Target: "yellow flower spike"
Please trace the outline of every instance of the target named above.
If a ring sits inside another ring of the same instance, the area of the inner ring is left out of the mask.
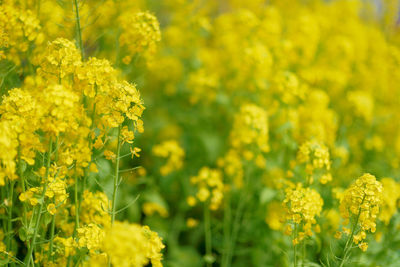
[[[260,152],[269,152],[268,135],[268,119],[267,112],[263,109],[253,104],[246,104],[241,107],[239,112],[235,115],[234,122],[230,138],[232,146],[236,149],[243,150],[245,154],[245,158],[248,160],[251,160],[255,157],[252,151],[247,148],[253,144],[257,146],[260,150]]]
[[[99,250],[104,239],[105,235],[105,233],[103,229],[102,229],[98,226],[92,223],[89,224],[77,229],[78,237],[79,241],[78,242],[78,246],[82,248],[83,247],[85,247],[91,251],[93,254],[95,250]]]
[[[316,224],[315,216],[319,216],[322,210],[323,202],[321,197],[318,192],[314,190],[309,188],[305,188],[299,183],[294,188],[290,187],[286,188],[285,193],[285,198],[283,202],[285,210],[287,222],[296,224],[297,232],[298,242],[301,242],[304,238],[305,235],[312,236],[312,230],[311,232],[312,225]],[[320,229],[317,226],[316,229]]]
[[[176,140],[167,140],[154,146],[152,152],[155,156],[167,159],[166,163],[162,166],[161,165],[160,171],[161,175],[165,176],[169,174],[174,171],[180,170],[183,166],[183,159],[185,155],[184,151]]]
[[[135,224],[131,224],[124,222],[115,221],[112,227],[107,231],[103,242],[102,243],[102,250],[110,256],[112,265],[119,266],[127,266],[126,262],[134,263],[138,266],[145,266],[150,263],[154,266],[161,266],[162,255],[161,250],[165,247],[163,244],[161,239],[158,234],[150,230],[148,226],[142,226]],[[118,249],[114,248],[118,247]]]
[[[150,216],[151,216],[156,213],[158,213],[161,217],[165,218],[169,216],[167,209],[161,205],[157,203],[151,202],[147,202],[145,203],[144,203],[142,208],[145,215]]]
[[[210,210],[217,210],[220,206],[222,202],[223,197],[224,185],[222,179],[222,174],[219,170],[206,167],[202,167],[197,176],[191,176],[190,180],[192,184],[197,186],[198,190],[196,194],[196,198],[201,202],[208,202]]]
[[[119,41],[122,46],[126,46],[127,50],[130,52],[130,56],[133,56],[137,53],[142,53],[151,54],[155,53],[156,48],[157,44],[161,39],[161,35],[159,26],[159,22],[155,16],[148,12],[139,12],[132,14],[130,11],[125,14],[121,15],[120,21],[122,28],[122,33],[120,36]],[[124,62],[128,62],[127,58]]]
[[[376,221],[379,211],[379,206],[381,205],[382,199],[383,186],[373,175],[366,173],[357,179],[345,192],[343,197],[340,202],[340,211],[341,215],[345,220],[345,222],[349,222],[351,217],[353,219],[352,232],[350,229],[343,227],[343,232],[350,234],[349,238],[353,238],[350,242],[357,244],[362,251],[366,251],[368,246],[365,240],[367,235],[367,231],[374,233],[376,230]],[[346,246],[345,251],[351,249]]]

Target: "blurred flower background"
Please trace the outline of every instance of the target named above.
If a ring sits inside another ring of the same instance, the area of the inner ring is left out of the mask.
[[[0,263],[11,266],[292,266],[398,266],[400,261],[400,217],[398,212],[400,193],[400,29],[398,25],[400,2],[396,0],[369,1],[365,0],[150,0],[123,1],[102,0],[2,0],[0,8],[0,215],[1,226]]]

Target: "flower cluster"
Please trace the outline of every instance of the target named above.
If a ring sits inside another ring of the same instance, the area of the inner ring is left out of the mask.
[[[198,189],[196,194],[196,198],[192,197],[189,197],[188,200],[189,205],[193,206],[196,202],[196,199],[208,205],[211,210],[216,210],[220,207],[223,197],[224,185],[222,179],[222,175],[220,171],[216,169],[211,169],[207,167],[202,167],[197,176],[192,176],[190,179],[191,184],[195,185]]]
[[[124,59],[124,63],[129,64],[132,56],[134,56],[138,53],[154,54],[158,43],[161,39],[160,27],[157,18],[149,12],[138,12],[132,15],[130,11],[125,14],[121,15],[120,21],[122,28],[122,33],[119,38],[119,41],[122,46],[126,46],[128,51],[129,51],[129,55]]]
[[[230,138],[231,144],[233,148],[239,150],[243,151],[245,157],[249,160],[253,158],[252,147],[257,149],[261,152],[269,152],[268,133],[268,117],[266,111],[260,107],[256,105],[252,104],[246,104],[241,107],[239,112],[235,116]]]
[[[400,200],[400,184],[393,179],[391,178],[383,178],[379,181],[382,183],[383,189],[381,197],[382,197],[382,201],[380,207],[379,219],[385,223],[387,225],[390,221],[393,216],[397,213],[398,203],[399,198]]]
[[[181,169],[183,165],[183,159],[185,155],[184,151],[176,140],[166,140],[159,144],[154,146],[152,152],[155,156],[167,159],[166,163],[160,167],[160,171],[161,175],[165,176],[169,174],[174,171]]]
[[[388,266],[398,261],[400,249],[396,231],[399,227],[400,112],[400,49],[399,2],[395,0],[370,1],[354,0],[248,0],[80,1],[40,1],[2,0],[0,4],[0,188],[0,261],[2,265],[45,266],[160,266],[163,262],[169,266],[220,265],[224,267],[249,263],[258,266],[314,265],[343,266],[348,262]],[[350,177],[357,177],[363,169],[383,177],[379,182],[370,174],[363,175],[346,190]],[[161,236],[167,241],[168,248],[164,252]],[[347,240],[339,240],[345,232]]]
[[[324,145],[316,141],[307,141],[301,145],[298,151],[297,156],[297,161],[301,164],[305,164],[305,169],[307,176],[307,180],[310,184],[314,182],[315,177],[319,180],[321,184],[325,184],[333,179],[330,172],[331,166],[330,156],[328,148]]]
[[[358,245],[364,252],[368,246],[364,240],[366,237],[366,232],[370,230],[373,234],[376,230],[376,220],[378,216],[379,210],[382,200],[383,185],[372,175],[367,173],[360,177],[345,191],[340,203],[340,213],[343,219],[345,220],[344,225],[351,223],[352,229],[344,228],[343,232],[347,234],[351,234],[354,243]]]
[[[20,65],[24,63],[24,56],[31,50],[33,45],[38,45],[42,43],[44,39],[44,37],[40,30],[41,30],[40,22],[32,10],[21,8],[16,1],[5,1],[1,4],[0,15],[0,59],[5,58],[16,63],[16,64]]]
[[[125,267],[134,266],[145,266],[150,263],[153,266],[158,267],[162,266],[161,262],[162,258],[161,250],[165,247],[157,233],[153,232],[146,226],[142,226],[135,224],[131,224],[124,222],[116,222],[106,234],[102,246],[103,251],[109,255],[112,265]]]
[[[0,185],[7,187],[7,213],[10,221],[7,225],[6,252],[9,257],[5,260],[16,260],[11,258],[12,253],[17,253],[18,249],[12,240],[15,232],[26,246],[24,262],[29,265],[33,262],[46,266],[66,266],[69,261],[82,261],[73,258],[77,255],[91,255],[96,258],[103,254],[110,258],[112,253],[104,249],[103,242],[107,232],[115,221],[116,209],[116,192],[119,181],[119,165],[120,153],[125,144],[129,145],[133,155],[138,156],[139,148],[133,146],[136,132],[143,132],[143,122],[141,118],[144,108],[143,102],[135,84],[127,83],[107,60],[92,57],[87,60],[81,57],[84,53],[77,48],[73,42],[65,38],[58,38],[48,43],[46,47],[39,46],[40,30],[39,22],[32,14],[31,10],[19,10],[23,6],[9,4],[8,0],[0,12],[1,26],[7,18],[11,23],[2,30],[2,45],[7,44],[5,54],[7,59],[17,64],[29,62],[30,66],[19,88],[10,88],[0,103]],[[103,192],[92,193],[88,188],[87,177],[97,172],[98,157],[107,159],[114,155],[116,174],[112,204]],[[136,230],[148,239],[146,257],[151,258],[154,264],[160,265],[162,244],[147,227]],[[20,211],[21,224],[13,224],[12,220],[14,204]],[[143,260],[133,265],[140,266],[148,263]],[[17,206],[14,202],[16,191],[18,197]],[[33,47],[37,55],[32,59]],[[43,249],[38,249],[37,244],[43,244]],[[157,246],[157,253],[154,252],[153,246]],[[113,261],[123,261],[122,257]],[[113,147],[116,141],[118,148]],[[115,152],[107,152],[106,148]],[[155,44],[151,43],[152,50]]]
[[[285,206],[286,216],[286,221],[294,225],[288,225],[286,229],[287,234],[293,234],[293,244],[296,245],[300,243],[306,237],[312,236],[313,225],[315,231],[319,232],[319,225],[314,226],[317,222],[316,221],[316,217],[319,216],[322,210],[323,200],[317,191],[309,188],[304,188],[302,184],[298,184],[294,187],[288,187],[285,191],[285,198],[283,202]]]

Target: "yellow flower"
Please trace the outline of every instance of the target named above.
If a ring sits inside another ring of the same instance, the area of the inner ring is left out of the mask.
[[[73,42],[69,40],[62,38],[58,38],[50,43],[47,47],[46,51],[42,57],[40,61],[40,66],[38,70],[38,74],[47,78],[47,79],[51,79],[57,82],[61,79],[70,74],[74,73],[76,68],[81,64],[81,58],[80,53]]]
[[[162,167],[161,165],[160,171],[161,175],[165,176],[169,174],[174,171],[176,171],[182,168],[183,164],[183,159],[185,155],[184,151],[178,143],[177,141],[173,140],[167,140],[153,147],[152,152],[155,156],[161,157],[167,159],[167,161]]]
[[[341,239],[342,235],[342,232],[338,231],[337,231],[334,236],[336,239]]]
[[[188,205],[192,207],[196,205],[197,201],[195,197],[191,196],[189,196],[186,201],[187,201]]]
[[[382,178],[381,182],[383,186],[382,200],[381,209],[379,215],[379,219],[383,221],[386,225],[389,224],[390,221],[393,215],[397,213],[397,202],[400,197],[400,184],[391,178]]]
[[[47,206],[47,211],[52,215],[54,215],[56,212],[56,208],[54,204],[52,203]]]
[[[119,39],[120,44],[127,47],[127,50],[132,54],[129,56],[133,56],[137,53],[141,53],[144,52],[152,54],[154,53],[156,48],[156,44],[161,40],[161,35],[158,21],[156,17],[148,12],[139,12],[132,14],[130,11],[120,16],[120,23],[122,27],[122,32]]]
[[[290,187],[286,188],[285,193],[285,198],[283,202],[286,213],[286,221],[293,224],[297,225],[298,232],[299,242],[302,241],[305,236],[312,236],[312,225],[316,224],[316,216],[319,216],[322,210],[323,201],[321,197],[318,192],[312,189],[308,188],[303,188],[302,184],[298,183],[294,188]]]
[[[136,157],[140,157],[139,151],[140,153],[141,151],[141,149],[137,147],[134,147],[133,150],[130,146],[130,151],[132,155],[132,159],[135,155]]]
[[[105,232],[99,227],[95,224],[91,223],[82,227],[77,229],[78,237],[79,241],[78,242],[78,246],[82,248],[82,247],[86,247],[88,249],[93,253],[95,249],[96,250],[100,249],[102,243],[105,236]]]
[[[160,238],[157,233],[153,232],[146,226],[142,226],[135,224],[129,224],[125,222],[120,222],[116,221],[110,229],[106,233],[102,246],[102,250],[107,253],[110,257],[111,262],[113,266],[129,267],[130,266],[145,266],[150,263],[154,266],[158,267],[161,266],[162,255],[161,251],[164,247]]]
[[[105,227],[109,226],[111,220],[110,215],[108,211],[110,207],[109,205],[109,201],[107,197],[104,193],[100,192],[93,193],[87,190],[83,192],[82,202],[80,204],[80,221],[84,224],[91,224],[91,223]],[[75,216],[75,206],[73,206],[71,210],[71,215]]]
[[[268,135],[268,117],[266,111],[256,105],[252,104],[247,104],[242,106],[238,114],[235,115],[234,122],[230,138],[233,148],[241,150],[246,148],[252,145],[256,145],[258,149],[262,152],[269,152]]]
[[[320,142],[313,140],[315,141],[308,141],[302,144],[299,149],[297,155],[297,161],[302,164],[305,164],[305,168],[307,175],[308,182],[312,183],[315,178],[319,180],[321,184],[325,184],[332,180],[330,172],[331,164],[329,151],[327,147]]]
[[[193,218],[188,218],[186,222],[187,227],[189,228],[193,228],[197,226],[199,222],[199,221]]]
[[[109,150],[105,150],[104,153],[104,157],[105,155],[106,159],[111,160],[115,160],[116,158],[116,154],[113,152]]]
[[[363,241],[366,237],[366,232],[370,230],[373,234],[376,230],[376,221],[379,211],[380,204],[381,206],[383,186],[373,175],[366,173],[357,179],[345,192],[343,197],[340,202],[340,212],[342,217],[348,223],[349,219],[353,217],[353,222],[357,225],[353,225],[357,230],[354,234],[353,242],[357,244],[362,241],[361,249],[365,251],[368,245]]]
[[[360,242],[362,243],[358,244],[358,247],[364,252],[367,250],[368,246],[369,245],[365,242]]]
[[[277,201],[273,201],[268,204],[266,218],[265,216],[265,220],[269,227],[274,230],[278,230],[282,229],[285,218],[284,213],[285,215],[285,210],[281,203]]]
[[[217,210],[220,206],[223,198],[223,194],[224,186],[222,179],[222,174],[219,170],[215,169],[211,169],[207,167],[202,167],[197,176],[190,177],[190,182],[198,187],[198,192],[197,190],[196,198],[201,202],[209,202],[209,208],[212,210]],[[194,201],[190,201],[193,203],[194,205]]]
[[[168,217],[168,213],[167,209],[159,204],[152,202],[147,202],[143,204],[143,211],[147,216],[151,216],[155,213],[157,213],[162,217]]]
[[[134,134],[133,132],[129,130],[127,126],[124,126],[121,130],[121,135],[122,143],[128,143],[132,144],[134,139]]]

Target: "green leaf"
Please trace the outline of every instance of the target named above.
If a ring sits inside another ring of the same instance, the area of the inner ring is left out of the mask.
[[[18,234],[19,232],[19,237],[22,241],[26,241],[27,239],[27,235],[26,231],[24,227],[23,227],[19,229]]]
[[[263,204],[264,204],[270,201],[275,197],[276,193],[276,191],[272,189],[268,188],[263,188],[260,195],[260,203]]]

